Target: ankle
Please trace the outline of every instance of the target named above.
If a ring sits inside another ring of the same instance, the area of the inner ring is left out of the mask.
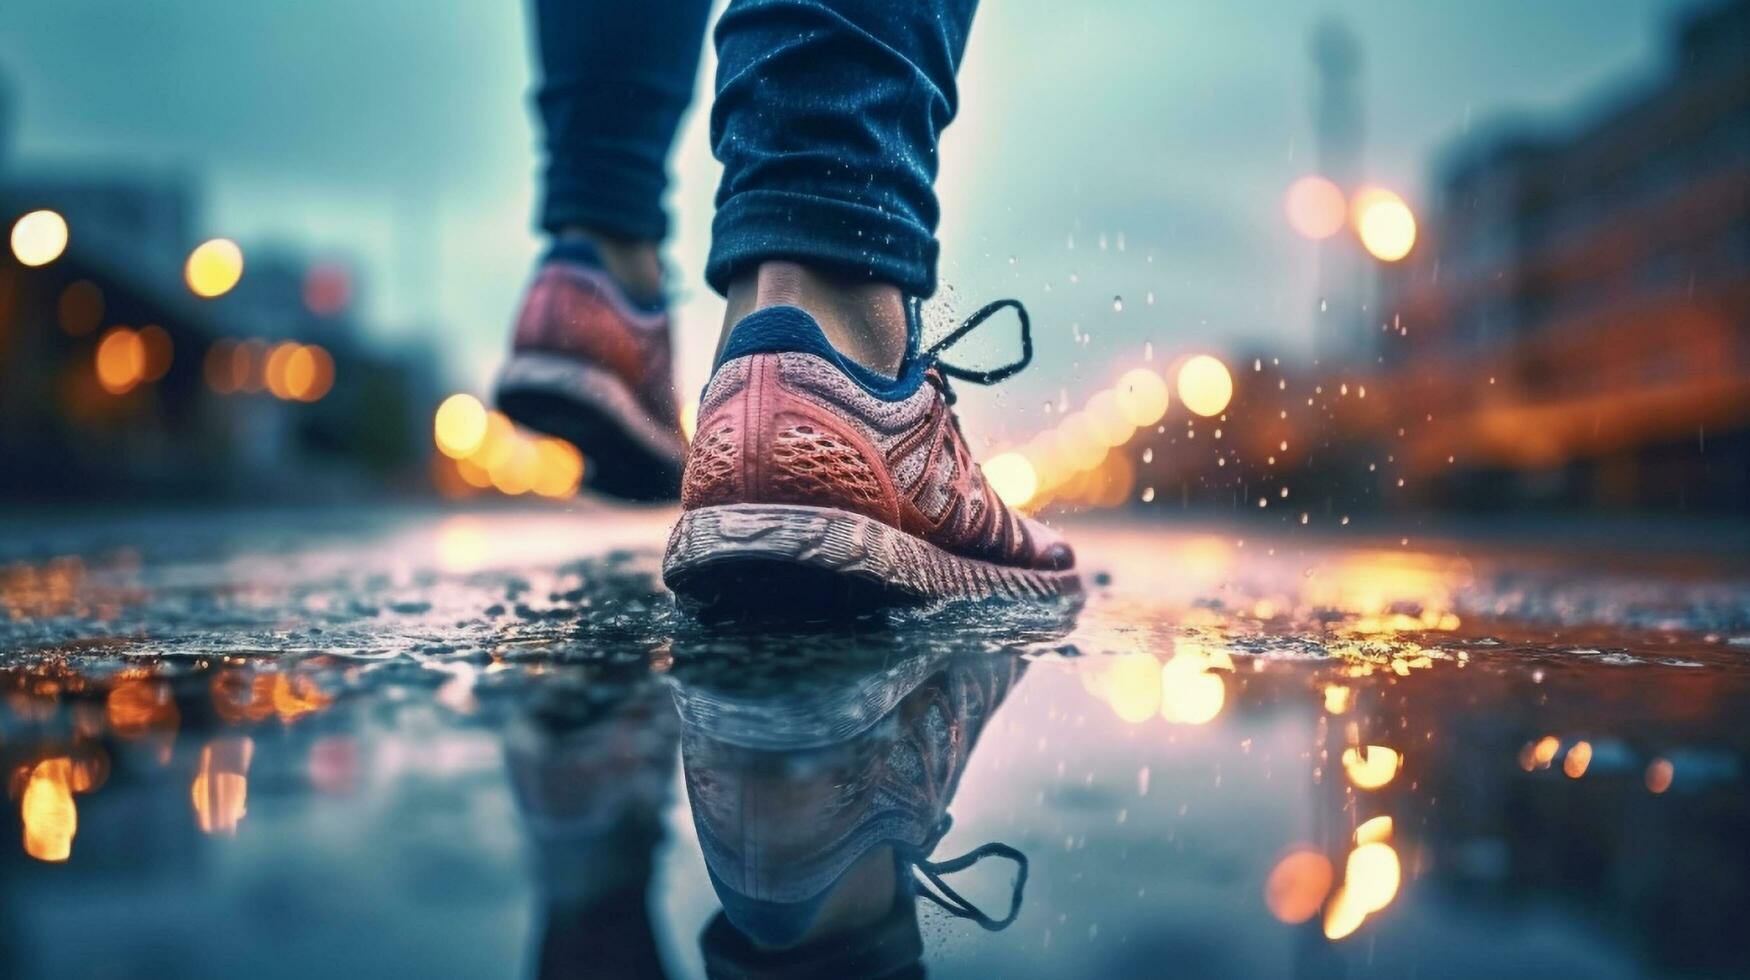
[[[908,329],[904,298],[897,286],[865,280],[851,280],[787,261],[767,261],[731,284],[719,351],[735,324],[752,312],[774,306],[796,306],[812,315],[831,344],[842,354],[877,373],[897,375],[906,354]]]
[[[556,234],[560,240],[582,240],[592,246],[600,257],[606,272],[633,298],[640,301],[658,301],[663,296],[663,273],[658,243],[620,238],[580,227],[565,227]]]

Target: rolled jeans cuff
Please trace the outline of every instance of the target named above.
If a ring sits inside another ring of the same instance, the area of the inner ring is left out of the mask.
[[[797,192],[752,189],[736,194],[718,208],[713,224],[713,241],[706,269],[706,281],[717,293],[726,294],[731,281],[753,271],[761,261],[792,260],[849,277],[864,277],[898,286],[906,296],[927,297],[935,292],[939,243],[930,232],[911,221],[874,207]]]
[[[576,159],[554,162],[548,169],[539,222],[543,230],[553,235],[568,227],[582,227],[608,236],[641,241],[663,241],[668,233],[668,217],[660,202],[666,187],[666,175],[660,166],[654,169],[642,162],[621,167],[604,164],[584,153]]]

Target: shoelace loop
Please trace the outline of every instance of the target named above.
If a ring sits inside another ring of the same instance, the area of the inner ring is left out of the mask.
[[[1003,381],[1029,366],[1033,353],[1030,318],[1023,304],[1015,299],[1009,298],[993,301],[971,314],[959,326],[927,349],[925,355],[942,376],[981,385],[990,385]],[[980,371],[955,366],[941,361],[941,354],[1005,307],[1014,309],[1019,320],[1022,351],[1018,360],[996,368]],[[940,387],[949,405],[954,403],[954,392],[944,383]]]
[[[937,862],[928,860],[923,849],[909,849],[905,857],[921,877],[918,892],[951,915],[972,921],[989,931],[1000,931],[1011,925],[1019,914],[1030,864],[1024,854],[1012,846],[990,841],[963,855]],[[992,855],[1015,862],[1016,872],[1009,909],[1002,919],[994,919],[960,894],[943,877],[963,870]],[[934,836],[938,841],[947,824],[944,819],[943,830]]]

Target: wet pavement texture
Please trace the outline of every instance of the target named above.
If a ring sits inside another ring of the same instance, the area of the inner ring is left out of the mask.
[[[0,840],[0,977],[154,977],[776,975],[922,970],[932,976],[1535,977],[1738,976],[1750,974],[1741,921],[1749,905],[1750,583],[1741,530],[1575,524],[1479,537],[1151,523],[1071,523],[1091,585],[1083,608],[975,607],[822,630],[706,629],[675,610],[656,573],[668,512],[359,511],[0,519],[0,771],[8,796]]]

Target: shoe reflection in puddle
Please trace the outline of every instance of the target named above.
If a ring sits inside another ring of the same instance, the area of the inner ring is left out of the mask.
[[[1026,857],[1004,844],[987,844],[959,858],[936,863],[930,856],[949,828],[948,807],[978,737],[1027,666],[1017,655],[937,649],[905,656],[862,655],[837,662],[770,658],[682,657],[668,676],[681,722],[682,763],[689,799],[709,876],[723,907],[701,936],[707,965],[712,976],[881,976],[918,971],[922,951],[915,899],[926,898],[950,913],[994,930],[1006,927],[1019,912],[1027,869]],[[1016,866],[1007,912],[994,918],[970,903],[943,879],[989,856],[1008,858]]]
[[[647,906],[657,850],[664,838],[662,815],[669,805],[677,735],[675,715],[662,686],[647,672],[640,670],[619,675],[589,673],[576,684],[550,683],[539,703],[512,723],[505,737],[509,774],[532,848],[534,871],[542,893],[543,919],[534,969],[543,980],[573,977],[662,977],[664,973]]]

